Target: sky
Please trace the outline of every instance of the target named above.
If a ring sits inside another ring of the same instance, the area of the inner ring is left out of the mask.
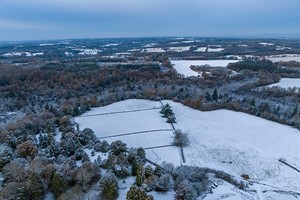
[[[300,0],[0,0],[0,41],[37,40],[84,38],[107,38],[130,37],[187,36],[212,37],[228,37],[291,36],[300,36]]]

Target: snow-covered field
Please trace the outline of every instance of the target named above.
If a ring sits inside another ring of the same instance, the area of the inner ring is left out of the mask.
[[[275,186],[292,189],[300,191],[300,173],[278,161],[281,158],[285,159],[288,163],[300,169],[300,134],[299,130],[247,114],[225,110],[220,110],[208,112],[203,112],[195,110],[174,102],[166,101],[172,105],[177,121],[176,128],[179,128],[188,133],[191,141],[190,147],[185,148],[185,155],[187,159],[187,165],[204,166],[222,170],[234,175],[238,176],[244,173],[249,175],[251,179],[268,183]]]
[[[142,52],[149,53],[159,53],[166,52],[164,49],[160,48],[145,48],[147,49],[142,49],[141,53]]]
[[[116,43],[111,43],[109,44],[103,45],[103,47],[107,47],[118,46],[120,44]]]
[[[285,89],[297,87],[298,88],[300,88],[300,79],[298,78],[281,78],[279,82],[274,84],[268,85],[268,87],[270,87],[277,86]]]
[[[27,57],[36,56],[40,56],[45,54],[42,52],[33,53],[27,52],[9,52],[1,55],[6,57],[19,56],[23,56],[23,55]]]
[[[259,45],[268,46],[273,46],[275,44],[273,43],[262,42],[258,44],[261,44]]]
[[[267,59],[273,62],[280,62],[280,61],[284,62],[295,61],[300,62],[300,55],[298,54],[281,54],[279,55],[274,55],[266,57],[266,59]]]
[[[82,52],[77,53],[80,55],[96,55],[100,52],[102,52],[102,50],[96,49],[75,49]]]
[[[277,45],[275,49],[278,51],[285,50],[289,50],[293,49],[290,47],[278,46]]]
[[[180,52],[189,51],[191,47],[192,46],[184,46],[182,47],[170,47],[169,46],[168,51],[175,52]]]
[[[75,118],[75,122],[79,123],[80,129],[89,128],[93,129],[97,137],[107,140],[110,143],[117,140],[121,140],[126,143],[128,147],[139,147],[150,148],[145,151],[149,152],[147,157],[154,162],[161,163],[165,161],[173,162],[180,166],[180,161],[178,148],[170,146],[173,141],[173,132],[169,123],[165,123],[166,119],[161,117],[160,110],[161,105],[159,102],[135,100],[128,100],[102,107],[95,108],[81,116]],[[167,145],[167,147],[164,147],[152,149],[152,147],[157,147],[164,146]],[[169,156],[175,154],[177,156]],[[162,155],[164,159],[160,159]]]
[[[278,161],[283,158],[289,164],[300,169],[300,132],[296,129],[257,117],[242,113],[225,110],[221,110],[206,112],[192,109],[181,104],[170,101],[163,101],[164,104],[169,103],[173,108],[177,121],[175,128],[181,129],[188,134],[191,142],[189,146],[184,149],[186,161],[185,165],[214,168],[215,169],[224,171],[239,178],[243,174],[247,174],[254,183],[250,188],[255,191],[244,192],[226,183],[220,185],[214,190],[214,194],[207,195],[204,199],[296,199],[293,195],[287,194],[289,191],[300,192],[300,173],[290,167]],[[79,123],[81,129],[88,127],[93,129],[98,137],[109,136],[125,133],[140,131],[159,129],[170,129],[170,125],[165,123],[165,119],[161,117],[159,111],[160,103],[146,100],[126,100],[103,107],[96,108],[80,117],[76,117],[75,121]],[[171,146],[147,149],[149,147],[168,145],[172,143],[172,131],[162,131],[106,138],[110,142],[120,139],[127,143],[129,147],[137,147],[142,146],[146,148],[146,153],[147,158],[155,162],[160,163],[164,161],[171,162],[176,166],[182,165],[179,149],[175,147]]]
[[[222,48],[208,48],[207,51],[210,52],[220,52],[226,49]]]
[[[208,47],[199,47],[193,52],[206,52],[207,48]]]
[[[197,66],[205,65],[209,65],[212,67],[228,67],[226,66],[230,63],[238,62],[240,60],[172,60],[171,62],[176,70],[179,74],[182,74],[187,77],[190,76],[198,76],[199,74],[191,69],[190,66],[193,65],[199,65]]]

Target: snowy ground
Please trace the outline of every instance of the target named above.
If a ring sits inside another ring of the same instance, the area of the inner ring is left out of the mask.
[[[300,169],[300,132],[296,129],[247,114],[225,110],[220,110],[207,112],[203,112],[189,108],[173,101],[163,101],[164,104],[169,103],[173,108],[177,121],[174,128],[179,128],[188,133],[191,142],[189,146],[184,149],[186,161],[185,165],[214,168],[215,169],[224,171],[234,176],[239,177],[243,174],[247,174],[254,183],[248,191],[242,191],[231,185],[226,183],[215,188],[212,194],[207,195],[204,199],[296,199],[290,192],[300,192],[300,173],[290,167],[279,162],[280,157],[284,159],[291,165]],[[165,119],[160,117],[159,111],[160,103],[146,100],[126,100],[103,107],[97,108],[75,119],[80,125],[81,129],[88,127],[94,129],[97,137],[109,136],[121,133],[133,132],[142,130],[169,129],[170,125],[165,123]],[[172,142],[172,132],[166,131],[160,132],[153,132],[107,138],[109,142],[119,139],[134,147],[143,146],[146,148],[146,154],[147,158],[160,164],[164,161],[171,162],[176,166],[182,165],[179,149],[172,146],[153,148],[147,149],[147,147],[170,145]],[[157,199],[173,199],[174,193],[166,196],[158,194]],[[126,195],[126,190],[122,196]]]
[[[207,48],[208,47],[199,47],[193,52],[206,52]]]
[[[208,48],[207,51],[210,52],[220,52],[226,49],[222,48]]]
[[[168,51],[175,52],[180,52],[189,51],[191,47],[192,46],[184,46],[182,47],[170,47],[169,46]]]
[[[238,62],[240,60],[172,60],[171,62],[174,66],[174,67],[179,74],[182,74],[187,77],[190,76],[198,76],[199,74],[191,69],[190,66],[193,65],[199,65],[197,66],[205,65],[209,65],[212,67],[228,67],[226,66],[230,63]]]
[[[35,56],[40,56],[45,54],[41,52],[34,53],[26,52],[10,52],[8,53],[3,54],[1,55],[6,57],[19,56],[23,56],[23,55],[28,57]]]
[[[85,128],[90,128],[94,130],[95,134],[98,138],[107,140],[110,143],[117,140],[121,140],[126,143],[128,147],[142,147],[146,148],[147,158],[155,162],[160,164],[164,161],[171,162],[179,166],[180,164],[180,155],[177,147],[168,146],[173,143],[173,132],[170,124],[166,123],[166,119],[161,117],[160,110],[161,105],[160,102],[141,100],[128,100],[101,107],[95,108],[81,116],[74,119],[79,124],[81,131]]]
[[[201,112],[170,101],[165,101],[172,105],[177,121],[175,127],[181,129],[189,134],[191,142],[190,146],[185,149],[185,155],[187,159],[187,165],[209,167],[222,170],[234,175],[239,176],[244,173],[249,175],[252,179],[261,182],[265,182],[271,185],[300,191],[300,173],[278,161],[280,158],[284,158],[288,163],[300,169],[300,134],[299,130],[247,114],[225,110],[221,110],[208,112]]]
[[[159,53],[166,52],[164,49],[160,48],[145,48],[147,49],[142,49],[141,53],[142,52],[147,53]]]
[[[281,78],[279,82],[274,84],[269,85],[266,87],[271,87],[276,86],[287,89],[289,88],[293,88],[295,87],[300,88],[300,79],[298,78]]]
[[[262,42],[258,44],[261,44],[259,45],[268,46],[273,46],[275,44],[273,43]]]
[[[300,55],[298,54],[282,54],[278,55],[272,55],[265,58],[273,62],[280,62],[280,61],[284,62],[295,61],[300,62]]]
[[[82,52],[77,53],[80,55],[96,55],[100,52],[102,52],[102,50],[96,49],[75,49]]]

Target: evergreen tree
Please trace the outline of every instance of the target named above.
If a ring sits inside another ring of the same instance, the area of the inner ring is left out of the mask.
[[[292,117],[294,117],[298,112],[298,105],[296,105],[291,116]]]
[[[145,177],[146,179],[150,177],[154,174],[154,172],[151,166],[149,165],[148,164],[145,168]]]
[[[136,185],[140,187],[141,186],[142,186],[144,174],[143,164],[141,163],[139,163],[137,168],[136,181]]]
[[[110,200],[112,199],[116,199],[118,195],[118,184],[117,177],[111,172],[107,172],[104,177],[100,180],[100,185],[101,193],[102,197]]]
[[[211,96],[207,91],[205,94],[205,98],[209,103],[211,100]]]
[[[56,173],[54,173],[54,175],[51,181],[51,189],[54,194],[56,198],[60,196],[67,188],[67,183],[65,179],[63,177]]]
[[[144,148],[140,147],[137,149],[137,156],[139,156],[144,162],[146,158],[146,154]]]
[[[159,177],[161,176],[163,172],[162,173],[162,169],[159,165],[157,166],[156,167],[154,171],[154,174]]]
[[[212,98],[214,101],[218,101],[218,93],[216,88],[215,88],[213,93]]]
[[[147,195],[146,191],[136,186],[131,186],[128,192],[127,191],[126,200],[154,200],[153,196],[151,195]]]
[[[176,123],[176,119],[174,115],[170,115],[170,117],[169,115],[166,122],[169,123]]]
[[[138,166],[141,162],[141,160],[139,156],[135,156],[133,161],[132,164],[132,175],[135,176],[137,175]]]
[[[45,191],[42,179],[41,178],[37,173],[33,173],[30,175],[29,182],[29,186],[28,190],[29,194],[31,200],[43,200],[45,195]]]

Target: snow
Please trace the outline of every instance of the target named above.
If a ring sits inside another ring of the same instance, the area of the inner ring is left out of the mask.
[[[137,49],[133,48],[135,49],[126,50],[130,52],[134,52],[141,51],[141,49]]]
[[[176,70],[179,74],[182,74],[187,77],[190,76],[198,76],[199,74],[191,69],[190,66],[193,65],[201,66],[202,65],[209,65],[212,67],[228,67],[226,66],[230,63],[238,62],[238,60],[172,60],[171,62]]]
[[[208,47],[199,47],[193,52],[206,52],[207,48]]]
[[[222,48],[208,48],[207,51],[210,52],[220,52],[226,49]]]
[[[10,52],[12,53],[7,53],[1,55],[7,57],[14,56],[22,56],[22,52]]]
[[[295,61],[300,62],[300,54],[282,54],[278,55],[272,55],[265,58],[273,62],[280,62],[280,61],[284,62]]]
[[[44,44],[39,44],[39,46],[53,46],[55,44],[53,43],[42,43]]]
[[[189,51],[191,47],[192,46],[186,46],[182,47],[169,47],[168,50],[172,52],[180,52]]]
[[[159,43],[149,43],[151,44],[147,44],[144,46],[145,48],[152,47],[158,44]]]
[[[208,47],[217,48],[221,48],[222,46],[223,45],[218,45],[212,44],[214,45],[208,45]]]
[[[120,52],[118,53],[114,53],[114,55],[120,56],[131,55],[131,53],[127,52]]]
[[[238,47],[247,47],[249,46],[245,44],[242,44],[238,45]]]
[[[279,82],[277,83],[272,84],[267,86],[267,87],[271,87],[276,86],[286,89],[295,87],[300,88],[300,79],[298,78],[281,78]]]
[[[32,56],[41,56],[45,54],[41,52],[40,52],[38,53],[32,53]]]
[[[284,158],[292,165],[300,168],[300,137],[299,130],[257,117],[242,113],[225,110],[220,110],[208,112],[203,112],[186,107],[181,104],[170,101],[164,101],[164,103],[170,103],[177,119],[177,123],[174,128],[179,128],[188,133],[191,142],[190,146],[184,149],[187,165],[211,167],[217,169],[222,170],[234,175],[239,176],[244,173],[249,175],[251,179],[262,181],[285,188],[299,190],[300,173],[284,165],[277,160]]]
[[[154,198],[156,200],[170,200],[174,199],[175,195],[175,191],[169,191],[167,192],[163,192],[165,193],[159,192],[150,192],[147,194],[151,194]]]
[[[241,174],[247,174],[254,183],[254,185],[250,187],[249,192],[240,190],[233,186],[225,182],[213,190],[213,194],[209,194],[203,199],[257,199],[261,198],[288,199],[293,199],[293,196],[288,194],[288,191],[300,191],[300,174],[293,169],[279,162],[279,158],[284,158],[288,163],[300,169],[300,137],[299,130],[254,116],[244,113],[225,110],[219,110],[206,112],[202,112],[172,101],[164,100],[164,104],[169,103],[173,108],[177,121],[174,125],[176,129],[181,129],[188,134],[191,144],[184,148],[184,154],[186,159],[186,163],[182,163],[178,147],[171,146],[146,149],[146,157],[151,160],[159,164],[164,161],[173,163],[176,167],[182,164],[187,165],[211,168],[224,171],[236,177],[240,177]],[[165,123],[165,119],[160,116],[159,109],[135,111],[139,109],[148,109],[160,107],[160,103],[146,100],[138,100],[134,99],[119,102],[106,106],[93,109],[81,117],[76,117],[75,121],[79,123],[81,129],[88,127],[93,129],[98,137],[110,135],[117,133],[132,132],[142,130],[150,130],[164,128],[170,128],[169,124]],[[164,144],[168,145],[172,143],[172,132],[167,131],[159,132],[155,132],[133,135],[129,135],[112,138],[107,138],[110,142],[114,139],[120,139],[127,143],[129,147],[132,146],[137,147],[141,146],[146,147]],[[158,198],[167,199],[175,193],[162,194],[154,193]],[[119,200],[125,195],[128,189],[120,190]],[[273,190],[280,190],[285,192],[277,193]],[[89,116],[102,113],[104,115]],[[108,111],[114,113],[105,115]],[[86,150],[89,156],[91,150]],[[116,113],[116,112],[126,111],[123,113]],[[95,155],[92,159],[98,158]]]
[[[164,49],[160,48],[145,48],[147,49],[142,49],[141,53],[142,52],[149,53],[159,53],[166,52]]]
[[[128,100],[102,107],[94,108],[80,117],[76,117],[75,120],[78,123],[81,130],[85,128],[90,128],[94,130],[96,136],[106,140],[110,143],[117,140],[121,140],[126,143],[128,147],[141,147],[148,148],[167,145],[171,145],[173,140],[173,133],[170,124],[166,123],[166,119],[161,117],[160,110],[161,104],[158,102],[134,100]],[[147,140],[144,140],[146,136]],[[158,141],[157,138],[161,138]]]
[[[111,43],[109,44],[103,45],[103,47],[107,47],[118,46],[120,44],[116,43]]]
[[[46,194],[44,200],[55,200],[56,199],[54,193],[50,192]]]
[[[180,44],[182,42],[171,42],[167,44],[173,44],[171,45],[176,44]]]
[[[25,55],[27,57],[36,56],[40,56],[45,54],[41,52],[36,53],[24,52],[10,52],[8,53],[2,54],[2,56],[8,57],[17,56],[21,56]]]
[[[68,56],[73,56],[73,53],[71,52],[65,52],[65,55]]]
[[[102,51],[95,49],[84,49],[83,51],[78,54],[81,55],[97,55],[99,51],[100,52]]]
[[[273,46],[275,44],[273,43],[262,42],[258,44],[261,44],[259,45],[268,46]]]
[[[153,149],[149,149],[145,150],[147,158],[152,161],[158,164],[162,164],[165,160],[168,163],[173,163],[175,167],[176,166],[180,166],[182,163],[181,157],[178,155],[180,155],[179,148],[178,148],[174,146],[169,146],[171,147],[166,147]],[[175,155],[177,156],[174,156]]]
[[[214,189],[212,194],[207,194],[205,198],[202,199],[207,200],[215,200],[220,199],[231,200],[235,200],[248,199],[249,195],[241,190],[238,189],[234,186],[226,182],[220,182],[216,188]]]
[[[290,50],[293,48],[289,47],[277,46],[276,47],[275,49],[278,51],[283,50]]]
[[[76,51],[81,51],[77,54],[82,55],[96,55],[101,52],[102,52],[102,50],[96,49],[88,49],[82,48],[80,49],[72,49]]]
[[[84,149],[84,150],[87,154],[89,157],[91,162],[94,162],[98,157],[99,155],[101,158],[101,160],[103,160],[107,159],[108,155],[107,153],[97,152],[96,151],[94,156],[91,156],[91,151],[92,153],[93,149]],[[81,162],[80,160],[79,162]]]
[[[182,43],[194,43],[196,41],[192,40],[185,40],[187,41],[182,41]]]
[[[119,190],[119,194],[117,199],[120,200],[124,200],[126,199],[126,195],[130,188],[130,186],[134,184],[135,182],[135,177],[126,177],[128,178],[124,179],[125,183],[123,183],[123,180],[119,180],[118,184]],[[175,192],[173,191],[164,192],[164,193],[152,191],[152,192],[147,193],[150,194],[154,197],[155,200],[169,200],[174,199],[175,195]]]

